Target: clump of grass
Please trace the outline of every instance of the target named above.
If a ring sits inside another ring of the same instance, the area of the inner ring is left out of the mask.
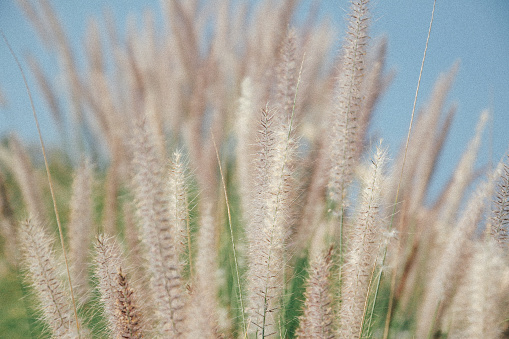
[[[86,41],[87,64],[79,70],[64,30],[49,2],[19,2],[49,48],[57,50],[66,90],[63,98],[54,91],[54,79],[46,77],[34,58],[30,63],[61,132],[65,135],[75,121],[69,149],[90,150],[98,163],[62,169],[76,174],[73,185],[51,181],[51,167],[43,147],[61,247],[54,250],[46,198],[49,194],[22,143],[14,136],[0,148],[0,223],[5,244],[19,238],[19,245],[5,248],[10,252],[20,248],[22,266],[36,297],[42,322],[52,337],[181,338],[243,338],[288,337],[311,338],[424,337],[437,336],[499,338],[508,326],[507,233],[508,169],[502,162],[469,194],[476,172],[474,166],[488,113],[483,113],[476,132],[445,189],[431,206],[424,202],[456,109],[445,105],[458,65],[438,80],[427,105],[421,110],[413,127],[414,108],[407,141],[396,161],[391,162],[381,144],[371,155],[369,124],[378,100],[393,76],[383,68],[387,42],[369,46],[370,5],[368,0],[352,0],[341,55],[335,65],[328,62],[332,41],[329,27],[310,16],[305,26],[293,26],[296,1],[286,0],[275,6],[266,0],[252,14],[223,0],[216,6],[196,1],[165,1],[165,35],[158,34],[153,14],[146,14],[142,27],[130,26],[125,40],[120,39],[110,18],[106,15],[108,41],[102,41],[98,19],[91,22]],[[60,195],[71,197],[61,224],[58,211]],[[14,220],[25,213],[35,216],[16,229]],[[89,249],[95,232],[96,236],[92,275]],[[69,251],[70,264],[66,274],[59,272]],[[17,263],[15,252],[9,262]]]

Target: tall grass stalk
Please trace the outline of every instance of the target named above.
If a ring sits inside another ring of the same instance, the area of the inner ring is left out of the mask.
[[[393,212],[391,218],[390,228],[392,228],[394,221],[394,217],[396,214],[396,208],[398,201],[405,164],[412,128],[421,80],[425,61],[434,18],[436,0],[434,0],[426,43],[421,64],[417,86],[414,98],[413,106],[405,146],[405,150],[403,158],[403,163],[401,169],[400,179],[398,183],[394,204]],[[384,339],[388,338],[388,337],[392,315],[392,309],[397,270],[397,265],[393,268],[391,280],[388,311],[386,317],[384,332]],[[387,251],[385,249],[383,257],[382,266],[385,261]],[[377,284],[377,291],[379,287],[379,284]]]
[[[243,331],[246,336],[248,332],[247,330],[245,316],[246,311],[245,311],[243,294],[242,293],[242,287],[240,279],[239,267],[238,263],[236,246],[232,228],[232,223],[230,206],[228,197],[225,178],[223,173],[219,155],[213,136],[212,137],[212,141],[213,141],[221,177],[226,204],[227,208],[228,220],[228,226],[230,233],[230,237],[232,245],[232,251],[234,259],[235,267],[235,271],[238,287],[238,297],[240,304],[241,308],[242,324]]]
[[[47,175],[47,178],[51,194],[55,216],[59,232],[61,246],[64,257],[68,280],[70,292],[73,308],[78,337],[81,337],[80,332],[80,324],[78,318],[76,303],[74,295],[73,288],[68,260],[64,242],[64,238],[56,201],[52,180],[43,140],[41,131],[31,93],[22,67],[3,32],[0,30],[2,37],[15,61],[22,76],[32,109],[34,119],[37,129]]]
[[[342,297],[339,316],[341,320],[339,334],[341,338],[361,337],[365,321],[367,307],[374,267],[382,239],[383,227],[381,220],[385,219],[379,213],[384,166],[386,161],[386,153],[380,146],[371,163],[370,168],[363,180],[362,200],[353,229],[349,238],[349,247],[343,271],[342,292]]]

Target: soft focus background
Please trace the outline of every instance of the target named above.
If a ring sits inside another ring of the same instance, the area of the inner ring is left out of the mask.
[[[509,2],[505,0],[465,1],[439,1],[436,6],[435,19],[418,100],[418,107],[426,101],[432,86],[440,72],[447,71],[455,61],[460,60],[460,68],[448,102],[458,102],[458,112],[438,168],[431,193],[437,192],[447,179],[472,135],[481,110],[489,108],[492,114],[484,140],[478,166],[496,162],[507,153],[509,142],[509,26]],[[372,127],[374,133],[384,139],[393,157],[406,136],[433,4],[433,0],[394,1],[375,1],[372,5],[372,25],[371,34],[374,39],[385,35],[389,40],[387,65],[397,72],[391,86],[378,106]],[[40,61],[49,76],[57,74],[57,60],[45,48],[14,0],[1,0],[0,5],[0,26],[24,66],[40,118],[45,139],[52,145],[58,145],[62,142],[57,133],[46,106],[24,60],[27,55],[33,55]],[[91,16],[101,17],[104,10],[109,10],[115,19],[120,33],[124,31],[128,20],[140,21],[144,10],[150,8],[157,14],[156,19],[161,20],[158,1],[117,0],[105,1],[92,0],[85,1],[51,0],[67,32],[79,62],[82,54],[86,24]],[[9,131],[16,131],[25,141],[37,142],[36,131],[22,78],[5,44],[0,42],[0,90],[4,95],[0,109],[0,138],[5,137]],[[319,16],[332,22],[337,32],[339,48],[345,25],[343,18],[348,7],[348,1],[321,1]],[[312,1],[302,1],[299,13],[309,12]]]

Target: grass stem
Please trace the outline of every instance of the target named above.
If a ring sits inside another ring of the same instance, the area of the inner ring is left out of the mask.
[[[247,335],[247,331],[245,317],[245,310],[243,302],[242,288],[241,286],[239,269],[234,237],[233,233],[232,224],[231,214],[227,191],[225,178],[223,172],[217,146],[215,142],[214,137],[211,130],[211,137],[216,155],[220,172],[225,198],[227,208],[228,220],[228,225],[231,239],[232,243],[232,247],[235,265],[236,277],[238,286],[239,300],[241,305],[242,321],[242,326],[245,334]]]
[[[393,212],[391,218],[390,228],[392,228],[400,191],[402,180],[407,154],[409,143],[415,112],[418,95],[425,61],[434,17],[436,4],[436,0],[434,0],[428,32],[428,33],[423,56],[415,95],[413,105],[410,123],[406,141],[405,149],[402,166],[395,198]],[[389,331],[392,314],[392,308],[394,296],[396,280],[398,258],[396,255],[396,264],[392,272],[390,292],[389,299],[388,312],[387,312],[383,339],[387,339]],[[387,249],[384,252],[383,260],[385,261]]]
[[[23,69],[17,57],[11,47],[4,33],[0,30],[3,39],[15,61],[19,70],[20,70],[29,99],[34,119],[38,133],[40,143],[47,175],[54,210],[59,233],[60,241],[66,267],[68,281],[70,290],[78,336],[81,339],[79,321],[78,319],[76,303],[73,290],[68,260],[66,251],[61,223],[56,201],[52,180],[44,144],[40,127],[32,97]]]

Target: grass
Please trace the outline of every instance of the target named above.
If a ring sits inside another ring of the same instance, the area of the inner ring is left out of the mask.
[[[387,145],[369,135],[369,123],[390,76],[384,69],[386,41],[372,47],[369,36],[370,5],[367,0],[351,1],[346,36],[336,66],[327,62],[333,44],[326,26],[310,18],[305,27],[291,27],[294,5],[291,0],[273,8],[268,0],[250,15],[230,10],[226,1],[215,7],[172,1],[163,3],[167,24],[164,35],[157,35],[153,17],[148,13],[142,27],[130,30],[124,42],[110,26],[107,42],[92,34],[86,35],[86,69],[78,69],[66,37],[48,1],[19,3],[59,56],[66,92],[62,97],[51,91],[53,78],[38,82],[51,107],[69,107],[65,114],[53,112],[57,125],[77,131],[68,149],[92,150],[98,160],[91,178],[83,181],[79,163],[88,153],[68,155],[57,149],[44,156],[45,169],[14,135],[0,145],[2,261],[1,272],[2,302],[0,332],[11,337],[139,338],[143,337],[186,338],[311,338],[446,337],[499,338],[507,331],[508,280],[507,250],[508,166],[502,161],[494,171],[485,171],[473,189],[475,160],[487,115],[483,113],[472,140],[446,187],[433,205],[424,202],[454,110],[444,104],[457,68],[439,77],[426,107],[416,116],[416,103],[427,47],[427,40],[406,142],[394,162],[387,159]],[[79,235],[83,243],[68,240]],[[94,182],[90,192],[86,181]]]

